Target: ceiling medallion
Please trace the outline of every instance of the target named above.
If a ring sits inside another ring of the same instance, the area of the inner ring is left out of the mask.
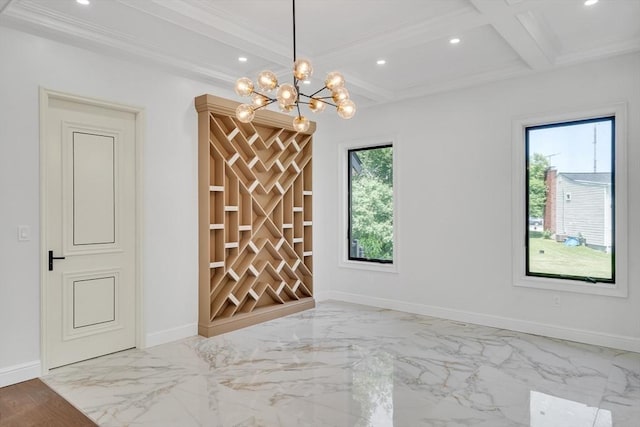
[[[239,96],[251,97],[251,103],[241,104],[236,108],[236,117],[240,122],[247,123],[252,121],[256,111],[277,102],[281,111],[288,113],[294,110],[297,114],[293,120],[293,128],[300,133],[309,130],[310,122],[300,111],[300,104],[306,104],[312,112],[317,113],[323,112],[327,105],[335,107],[338,115],[344,119],[350,119],[355,115],[356,105],[350,98],[343,75],[338,72],[331,72],[326,76],[323,87],[309,95],[301,92],[299,83],[308,81],[312,75],[313,69],[309,60],[296,58],[296,33],[295,0],[292,0],[293,8],[293,84],[285,83],[280,85],[274,72],[266,70],[259,73],[255,86],[251,79],[244,77],[238,79],[235,85],[235,91]],[[330,95],[325,96],[325,91],[329,91]],[[275,90],[275,97],[272,96]]]

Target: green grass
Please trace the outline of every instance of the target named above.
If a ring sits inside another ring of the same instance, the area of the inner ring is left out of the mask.
[[[606,253],[583,246],[577,246],[575,247],[567,246],[554,240],[533,237],[529,239],[530,261],[530,272],[535,273],[566,275],[610,279],[612,274],[611,267],[611,254]]]

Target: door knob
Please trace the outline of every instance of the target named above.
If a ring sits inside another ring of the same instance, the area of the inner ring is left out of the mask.
[[[51,251],[48,251],[48,269],[49,271],[53,271],[53,260],[62,260],[66,258],[64,257],[54,257],[53,255],[53,251],[49,250]]]

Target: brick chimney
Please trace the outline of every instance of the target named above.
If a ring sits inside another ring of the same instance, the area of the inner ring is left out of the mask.
[[[553,167],[549,167],[546,171],[545,177],[546,197],[546,201],[544,211],[544,230],[548,230],[552,233],[556,233],[556,203],[557,181],[557,170]]]

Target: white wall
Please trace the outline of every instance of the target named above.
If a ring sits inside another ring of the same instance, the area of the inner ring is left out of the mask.
[[[511,256],[511,169],[512,119],[521,116],[539,116],[552,111],[583,110],[626,100],[628,104],[629,220],[629,260],[640,260],[640,195],[637,190],[640,178],[640,55],[636,54],[535,75],[359,111],[352,121],[342,122],[331,120],[319,127],[315,140],[314,167],[323,171],[314,181],[315,221],[325,230],[338,230],[340,213],[336,201],[338,186],[338,143],[369,137],[377,141],[379,135],[398,134],[396,143],[398,191],[398,274],[364,272],[338,266],[338,244],[346,239],[344,235],[338,240],[339,231],[316,234],[314,253],[317,283],[329,282],[328,297],[538,333],[595,343],[640,350],[640,264],[633,261],[629,267],[629,298],[618,298],[512,287]],[[559,296],[560,306],[554,306],[554,296]]]
[[[137,65],[5,28],[0,27],[0,377],[14,381],[39,374],[40,307],[39,290],[39,87],[143,107],[146,111],[144,154],[144,232],[143,255],[145,331],[149,343],[197,333],[197,118],[193,103],[194,97],[207,92],[230,98],[232,93],[156,70],[151,67]],[[31,241],[17,242],[17,225],[31,226]]]
[[[640,337],[640,266],[631,264],[629,298],[623,299],[560,293],[561,308],[552,307],[552,292],[511,287],[510,261],[510,168],[511,118],[516,115],[542,113],[553,109],[582,108],[625,99],[629,100],[630,260],[640,257],[640,203],[637,185],[640,180],[640,59],[637,54],[594,64],[358,112],[354,119],[343,123],[326,114],[320,117],[314,150],[314,234],[315,292],[320,298],[329,296],[491,324],[506,318],[507,326],[523,329],[549,324],[546,334],[565,333],[571,328],[586,330],[583,341],[618,335],[636,342]],[[197,318],[197,124],[192,98],[205,92],[235,99],[232,92],[117,59],[0,27],[0,381],[13,382],[39,375],[39,170],[38,87],[144,107],[147,119],[144,152],[144,300],[146,337],[152,343],[195,333]],[[399,275],[338,268],[337,145],[340,141],[397,132],[399,210]],[[17,225],[31,226],[31,241],[17,242]]]

